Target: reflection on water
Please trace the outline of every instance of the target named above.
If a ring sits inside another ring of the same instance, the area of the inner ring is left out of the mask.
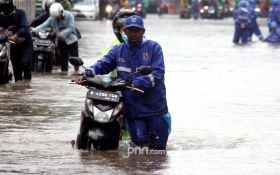
[[[122,141],[119,150],[102,152],[96,151],[84,151],[73,149],[70,142],[75,139],[79,127],[80,111],[84,104],[85,88],[80,86],[69,84],[73,76],[73,69],[66,75],[56,71],[51,74],[34,74],[31,85],[27,85],[11,83],[0,87],[0,174],[25,174],[164,174],[221,174],[225,175],[246,174],[277,174],[280,170],[279,163],[280,105],[280,69],[279,48],[256,41],[244,47],[231,45],[233,25],[232,19],[210,21],[206,20],[193,21],[189,20],[181,20],[174,16],[166,16],[159,20],[157,16],[149,15],[145,21],[147,38],[159,41],[164,51],[166,70],[166,80],[168,103],[172,118],[172,132],[169,139],[166,154],[129,154],[129,145]],[[80,53],[86,65],[90,65],[96,61],[104,47],[110,45],[110,41],[114,38],[110,22],[89,22],[84,21],[76,23],[84,36],[80,43]],[[265,31],[265,24],[260,28]]]
[[[81,163],[86,166],[96,165],[102,167],[100,171],[101,174],[104,173],[104,169],[106,169],[108,174],[124,174],[122,173],[129,174],[143,174],[147,173],[154,174],[158,174],[168,167],[168,154],[162,154],[158,155],[154,154],[153,155],[145,154],[132,154],[127,157],[127,150],[122,150],[121,148],[117,151],[95,152],[88,152],[88,151],[80,153]]]

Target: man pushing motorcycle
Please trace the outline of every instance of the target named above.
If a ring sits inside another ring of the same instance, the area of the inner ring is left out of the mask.
[[[166,145],[171,128],[171,118],[168,109],[166,95],[166,90],[164,82],[164,75],[165,71],[163,53],[160,45],[154,41],[145,39],[144,37],[145,30],[142,17],[135,15],[127,17],[124,31],[127,36],[128,41],[114,47],[101,59],[80,75],[76,77],[75,82],[78,84],[82,84],[86,75],[87,76],[101,74],[106,74],[115,69],[117,69],[117,76],[125,80],[130,79],[132,83],[132,90],[128,89],[122,92],[124,99],[124,115],[128,123],[129,132],[130,132],[133,145],[143,147],[147,146],[151,149],[166,149]],[[149,75],[132,74],[141,66],[150,66],[153,71]],[[134,88],[143,89],[144,93],[134,90]]]
[[[31,68],[32,66],[33,44],[31,34],[28,29],[28,22],[25,11],[17,8],[13,5],[13,0],[0,0],[0,31],[11,28],[10,30],[13,32],[13,35],[9,36],[8,39],[15,42],[15,43],[11,45],[10,50],[10,56],[11,62],[13,66],[13,70],[15,82],[23,81],[25,83],[29,84],[32,78]]]

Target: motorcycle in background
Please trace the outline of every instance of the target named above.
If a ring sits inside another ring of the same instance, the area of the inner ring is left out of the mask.
[[[112,20],[117,13],[118,13],[121,8],[120,4],[119,4],[118,0],[109,0],[107,6],[105,8],[105,14],[106,18]]]
[[[32,31],[33,41],[33,47],[34,52],[33,59],[33,71],[36,72],[51,72],[52,70],[53,65],[55,61],[55,45],[53,40],[51,36],[50,38],[50,32],[46,30],[47,31],[33,32]]]
[[[81,113],[81,123],[78,135],[77,134],[76,144],[78,149],[91,149],[92,147],[96,150],[104,150],[117,149],[121,135],[121,128],[120,124],[121,122],[120,118],[122,109],[124,104],[123,101],[122,91],[128,89],[132,89],[131,83],[129,80],[125,80],[118,78],[113,78],[106,75],[96,75],[94,76],[85,76],[85,80],[81,85],[86,87],[88,90],[86,95],[85,104],[84,108]],[[150,74],[153,70],[148,66],[144,66],[140,68],[135,72],[130,75],[138,73],[144,75]],[[69,60],[70,63],[75,66],[83,66],[83,62],[80,58],[76,57],[71,57]],[[141,93],[145,93],[140,89],[135,88],[133,89]],[[86,70],[88,69],[84,67]]]
[[[222,6],[217,2],[219,1],[213,0],[206,0],[201,2],[202,8],[200,10],[200,17],[203,19],[221,19],[225,16],[222,15],[224,15],[224,11],[223,6]]]

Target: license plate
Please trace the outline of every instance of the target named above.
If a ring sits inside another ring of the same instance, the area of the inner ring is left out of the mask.
[[[87,98],[94,99],[102,100],[106,101],[115,102],[119,102],[120,95],[117,93],[105,91],[99,90],[90,90],[89,92],[88,90],[87,97]]]
[[[33,44],[39,46],[49,46],[53,43],[49,40],[41,40],[37,39],[33,41]]]

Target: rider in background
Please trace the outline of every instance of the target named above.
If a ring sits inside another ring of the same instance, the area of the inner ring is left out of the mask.
[[[272,27],[271,23],[273,22],[277,22],[276,23],[279,28],[280,24],[280,13],[279,4],[279,0],[273,0],[272,2],[272,6],[269,10],[267,21],[267,24],[269,28],[269,33],[271,30],[271,25]]]
[[[106,7],[109,3],[108,0],[99,0],[99,20],[101,20],[102,21],[105,17],[106,19]]]
[[[233,43],[238,44],[239,44],[239,40],[241,39],[241,43],[244,44],[246,44],[248,40],[249,26],[250,21],[249,12],[248,12],[246,0],[241,0],[240,3],[240,7],[234,11],[233,17],[235,22],[235,30],[234,34]]]
[[[255,13],[255,8],[256,4],[255,0],[250,0],[249,3],[248,9],[249,13],[250,20],[249,27],[249,31],[248,35],[249,39],[247,40],[252,40],[252,37],[253,33],[257,36],[259,40],[263,40],[264,39],[259,27],[258,22],[257,24],[257,19],[258,17],[256,11]]]
[[[38,32],[47,28],[50,27],[52,28],[52,35],[55,35],[57,43],[57,46],[60,53],[59,55],[60,55],[59,59],[61,64],[61,71],[63,72],[67,72],[68,70],[68,62],[69,56],[79,57],[78,56],[78,38],[75,29],[75,24],[74,17],[72,13],[63,9],[62,5],[59,3],[55,3],[51,5],[50,10],[50,17],[42,24],[32,29],[32,31],[37,32]],[[79,67],[75,67],[75,71],[77,72]]]
[[[192,8],[191,6],[192,10],[192,15],[193,19],[198,19],[199,17],[199,1],[197,0],[192,0]]]

